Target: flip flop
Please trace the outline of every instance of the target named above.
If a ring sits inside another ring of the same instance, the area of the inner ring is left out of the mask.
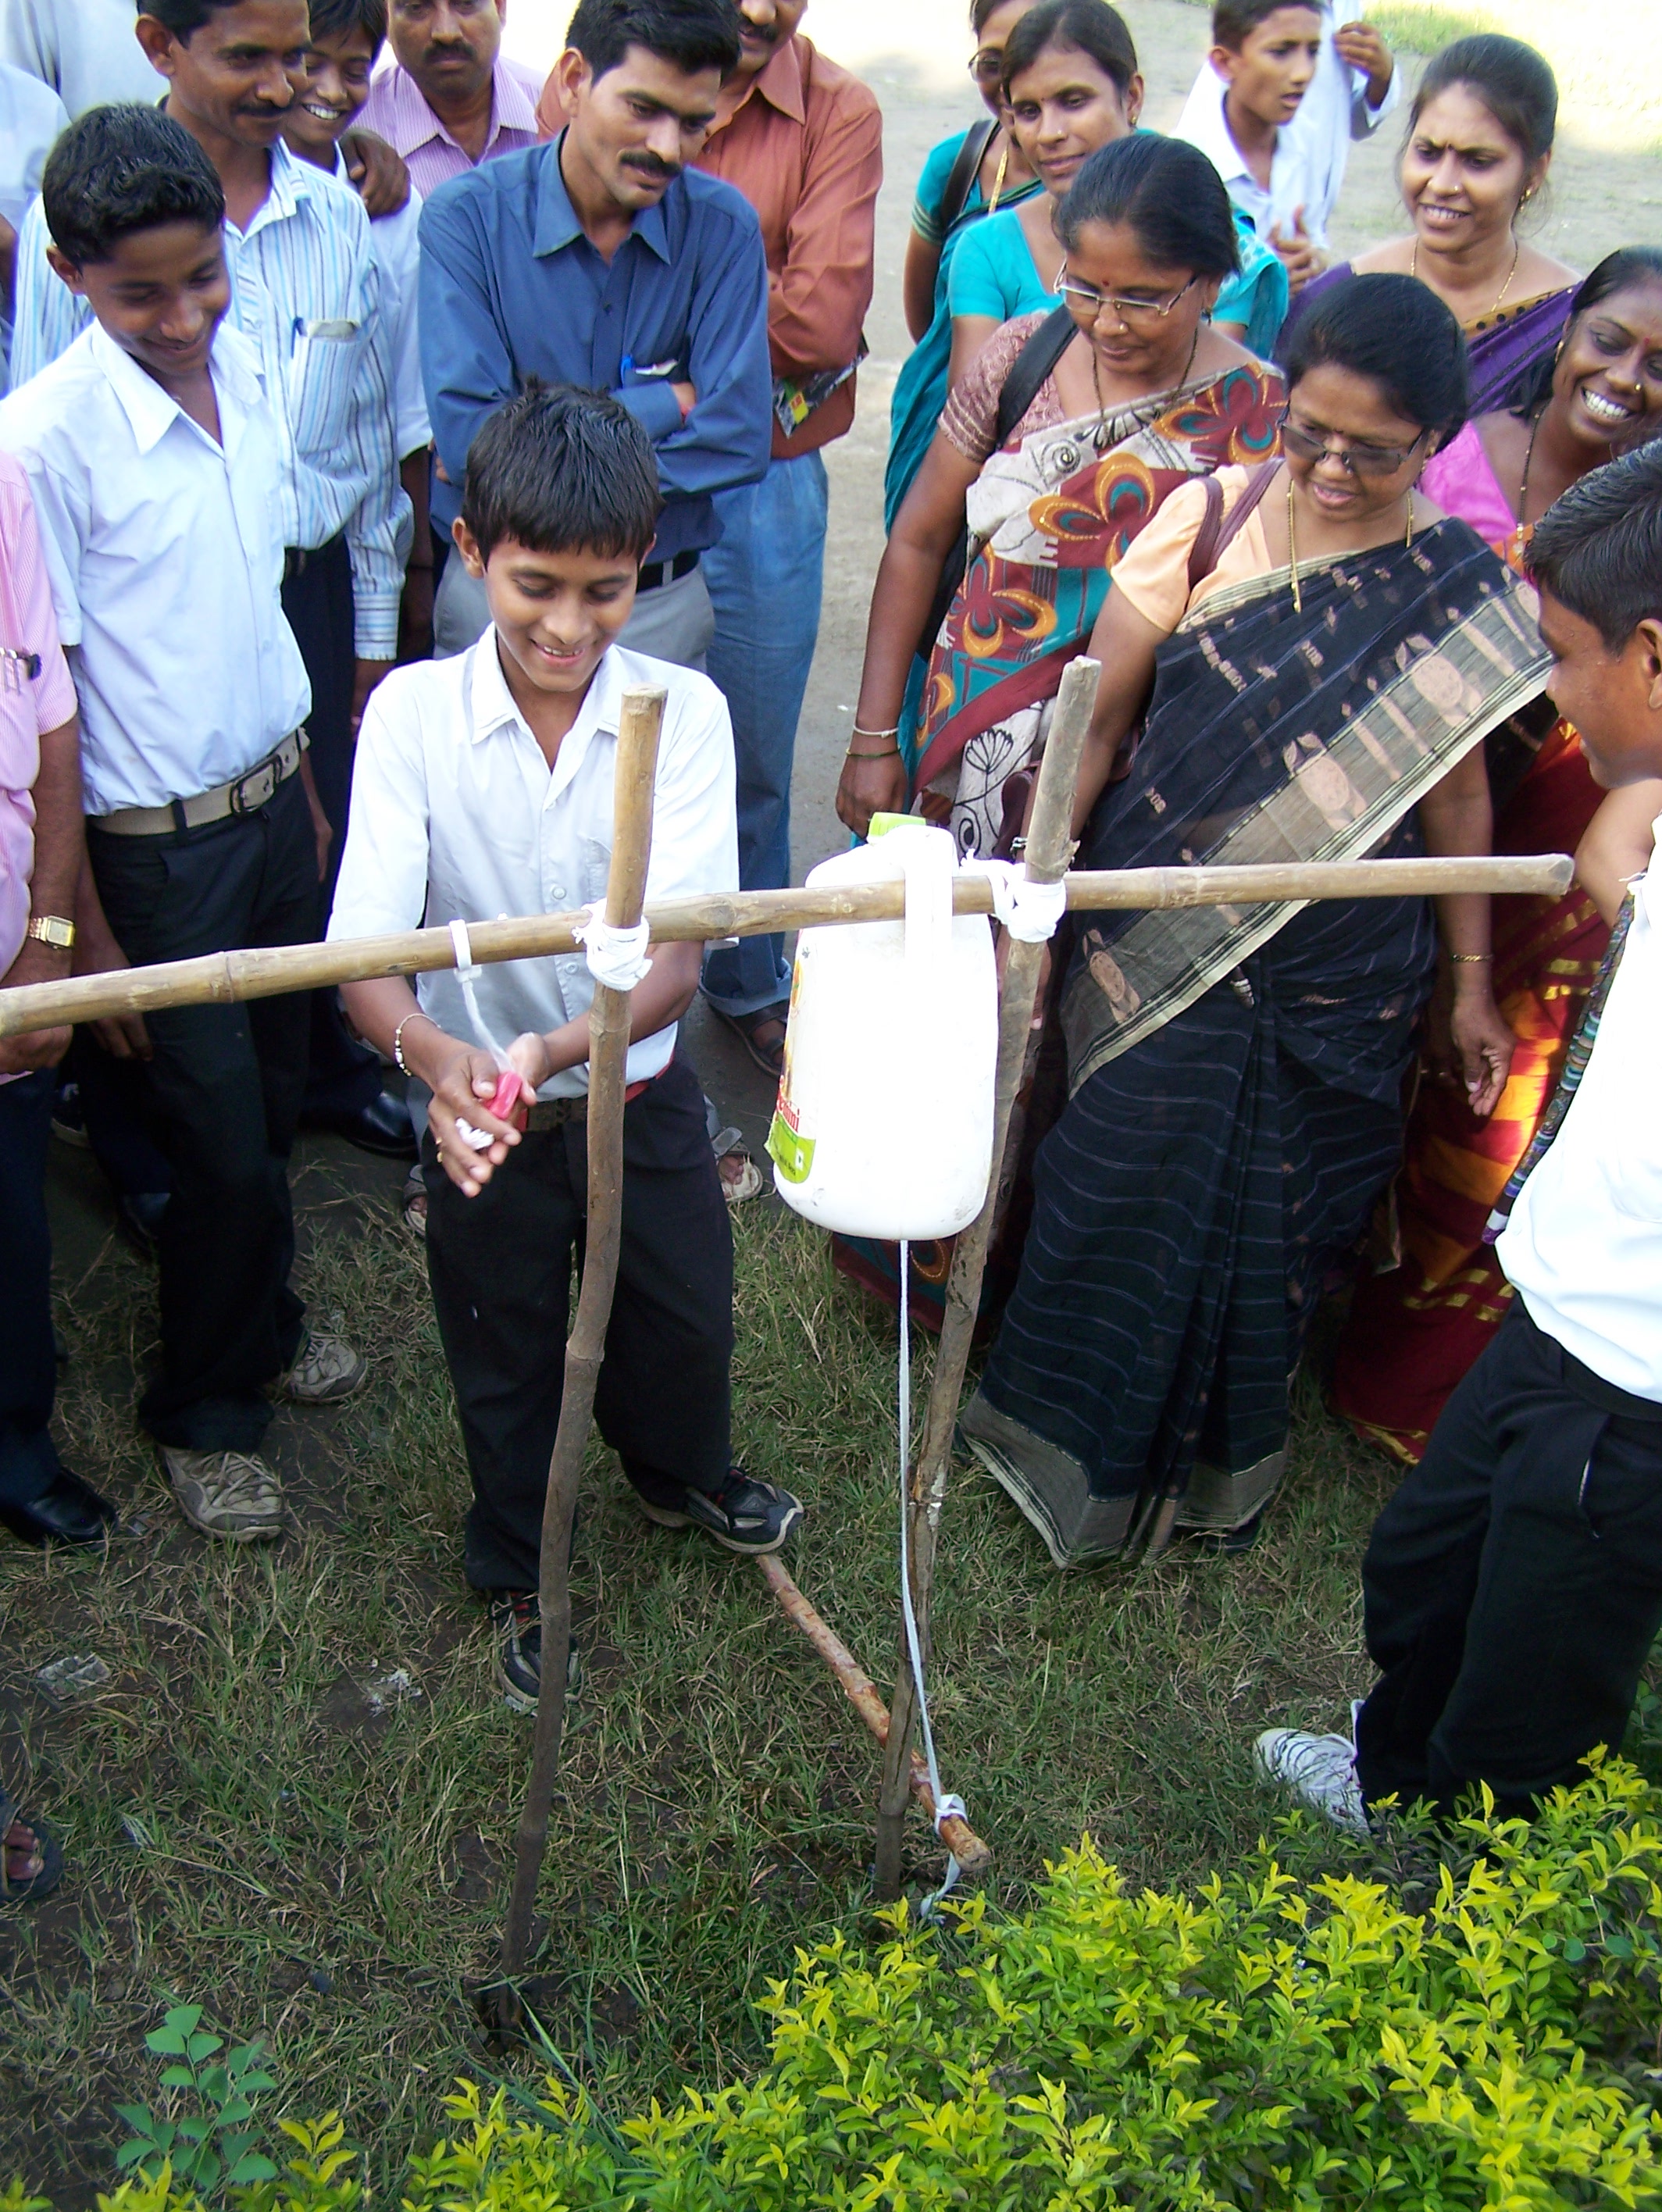
[[[9,1906],[39,1900],[57,1888],[64,1875],[63,1850],[54,1834],[33,1815],[24,1815],[10,1793],[0,1785],[0,1905]],[[11,1878],[7,1870],[8,1848],[4,1841],[15,1824],[27,1827],[33,1836],[42,1864],[34,1875],[21,1880]]]

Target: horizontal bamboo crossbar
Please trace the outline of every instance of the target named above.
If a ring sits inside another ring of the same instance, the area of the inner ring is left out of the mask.
[[[447,927],[318,944],[238,951],[0,991],[0,1037],[119,1014],[146,1013],[177,1006],[240,1001],[360,980],[452,969],[457,954]],[[1158,908],[1472,892],[1562,896],[1572,880],[1573,863],[1566,855],[1414,859],[1072,872],[1065,878],[1069,909]],[[904,884],[899,879],[868,885],[701,895],[646,906],[653,943],[694,942],[898,918],[904,910]],[[585,909],[469,924],[473,957],[482,963],[574,952]],[[954,882],[954,907],[958,914],[992,912],[992,890],[986,879],[965,875]]]

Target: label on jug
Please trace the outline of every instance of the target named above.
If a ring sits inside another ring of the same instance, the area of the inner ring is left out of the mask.
[[[814,1139],[803,1137],[794,1125],[794,1115],[787,1118],[788,1109],[782,1100],[772,1123],[766,1149],[786,1180],[795,1184],[805,1182],[811,1170],[816,1146]]]

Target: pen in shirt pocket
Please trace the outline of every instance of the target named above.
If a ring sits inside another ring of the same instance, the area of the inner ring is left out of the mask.
[[[677,363],[674,357],[656,363],[646,364],[637,363],[632,356],[624,355],[621,365],[621,377],[626,383],[632,376],[639,380],[661,380],[673,376]]]
[[[291,335],[293,339],[306,337],[314,341],[342,342],[355,337],[361,327],[357,322],[348,319],[326,319],[310,321],[300,315],[294,319]]]
[[[5,647],[0,648],[0,689],[9,694],[21,695],[26,681],[34,681],[39,678],[43,665],[40,654],[27,650]]]

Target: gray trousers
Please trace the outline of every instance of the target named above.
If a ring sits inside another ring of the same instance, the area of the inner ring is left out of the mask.
[[[639,596],[618,641],[628,649],[705,673],[707,653],[714,635],[714,617],[701,563],[688,574]],[[434,605],[434,658],[450,657],[464,651],[482,636],[490,620],[484,582],[470,576],[460,557],[453,553],[445,564]]]

